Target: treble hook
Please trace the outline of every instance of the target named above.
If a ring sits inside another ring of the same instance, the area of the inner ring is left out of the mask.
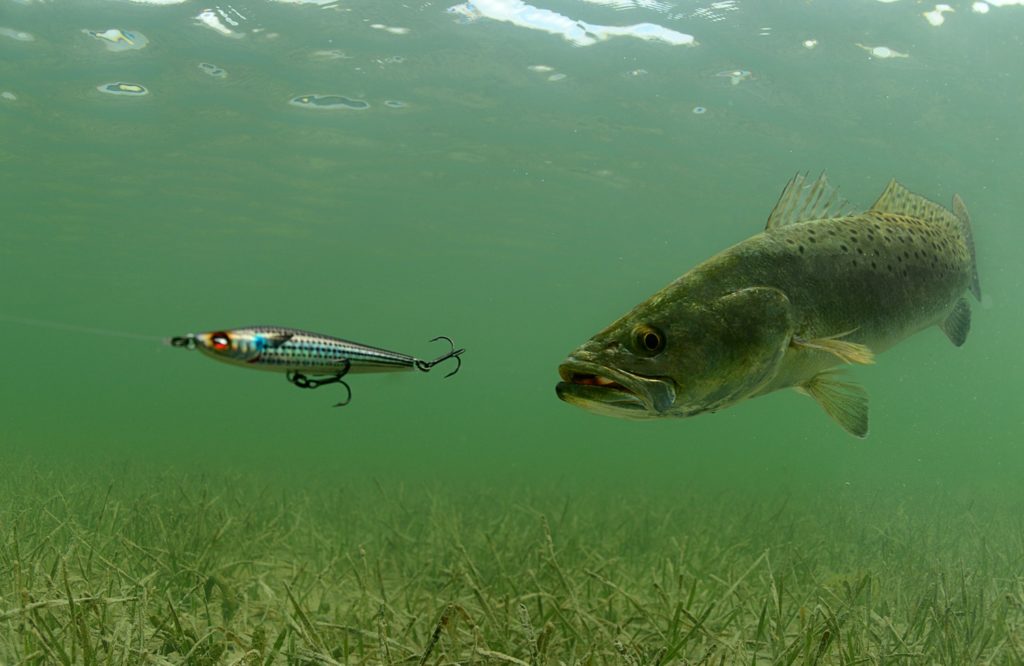
[[[424,372],[428,372],[435,366],[440,363],[449,359],[455,359],[457,364],[455,369],[444,376],[446,378],[450,377],[458,372],[461,367],[461,360],[460,356],[464,353],[465,348],[456,349],[452,340],[446,336],[439,336],[429,340],[432,342],[440,340],[448,341],[451,348],[449,352],[430,361],[416,359],[414,362],[417,369]]]
[[[336,407],[348,405],[352,398],[352,393],[348,384],[343,381],[343,377],[347,374],[351,366],[350,359],[345,359],[344,364],[339,372],[332,376],[324,378],[311,378],[299,372],[295,371],[288,372],[286,375],[287,380],[297,387],[307,389],[315,389],[325,385],[337,383],[342,385],[347,392],[347,396],[345,400],[334,405]]]

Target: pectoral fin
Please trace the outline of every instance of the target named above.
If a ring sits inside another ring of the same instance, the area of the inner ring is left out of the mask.
[[[861,344],[838,339],[849,333],[844,333],[838,336],[813,339],[804,339],[797,336],[792,337],[791,345],[798,348],[815,350],[833,354],[845,363],[854,364],[874,364],[874,353],[866,346]]]
[[[956,346],[961,346],[965,341],[970,328],[971,318],[971,312],[970,307],[966,299],[960,298],[957,302],[950,314],[947,317],[939,326],[951,342]]]
[[[825,412],[850,434],[860,438],[866,437],[868,430],[868,393],[858,384],[838,380],[834,372],[827,372],[820,373],[796,388],[801,392],[815,399]]]

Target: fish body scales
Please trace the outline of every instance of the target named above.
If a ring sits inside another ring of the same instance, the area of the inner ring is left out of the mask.
[[[756,236],[734,250],[745,259],[736,265],[747,282],[773,286],[784,292],[794,307],[798,334],[811,338],[850,330],[848,338],[882,352],[903,338],[944,319],[971,281],[972,264],[969,249],[959,229],[951,225],[927,223],[912,216],[871,212],[861,214],[795,224]]]

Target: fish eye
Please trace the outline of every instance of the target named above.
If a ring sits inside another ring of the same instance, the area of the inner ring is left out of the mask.
[[[224,332],[215,332],[210,337],[214,351],[224,351],[230,347],[230,337],[228,333]]]
[[[634,328],[633,337],[636,349],[641,352],[650,355],[655,355],[659,353],[664,349],[665,343],[665,335],[657,328],[647,324],[641,324]]]

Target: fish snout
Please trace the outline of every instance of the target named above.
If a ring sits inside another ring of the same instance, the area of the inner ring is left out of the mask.
[[[606,413],[615,411],[637,417],[646,412],[648,416],[660,416],[672,410],[676,396],[675,382],[667,378],[657,377],[645,377],[592,361],[595,356],[581,349],[571,355],[557,369],[562,380],[556,388],[560,399]]]

